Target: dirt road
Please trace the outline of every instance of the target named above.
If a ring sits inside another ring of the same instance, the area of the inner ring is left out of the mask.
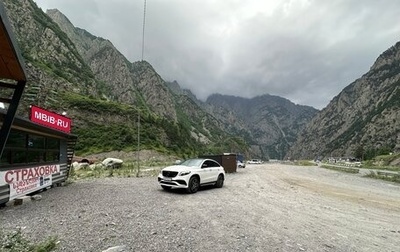
[[[42,194],[43,200],[19,206],[0,209],[0,225],[8,231],[23,226],[24,234],[38,241],[52,235],[57,235],[60,241],[58,251],[101,251],[114,246],[124,246],[126,251],[400,251],[400,185],[316,167],[302,167],[273,164],[250,165],[234,174],[228,174],[223,189],[206,188],[190,195],[183,192],[165,192],[158,186],[155,177],[135,178],[112,178],[77,182],[65,187],[54,188]]]

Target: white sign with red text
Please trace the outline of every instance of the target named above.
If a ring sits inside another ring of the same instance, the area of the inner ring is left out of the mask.
[[[10,190],[10,200],[23,196],[30,193],[52,185],[52,175],[60,172],[60,165],[43,165],[45,166],[40,166],[28,168],[17,169],[5,171],[0,171],[0,186],[9,184]]]

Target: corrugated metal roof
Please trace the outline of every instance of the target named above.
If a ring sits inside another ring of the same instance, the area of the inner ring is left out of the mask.
[[[10,79],[18,81],[26,81],[26,75],[25,68],[19,49],[13,46],[17,44],[12,32],[10,23],[7,17],[4,6],[2,2],[0,2],[0,78],[6,79]]]

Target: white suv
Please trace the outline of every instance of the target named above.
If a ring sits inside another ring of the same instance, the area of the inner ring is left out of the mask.
[[[185,161],[180,164],[167,167],[161,170],[160,174],[158,176],[158,181],[161,186],[164,190],[176,189],[177,188],[182,188],[186,189],[188,193],[193,193],[197,192],[200,186],[213,185],[218,188],[220,188],[224,185],[225,173],[224,168],[217,162],[213,160],[209,159],[202,159],[189,159]]]

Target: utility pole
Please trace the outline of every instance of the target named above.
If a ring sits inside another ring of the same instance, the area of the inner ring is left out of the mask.
[[[140,154],[139,156],[140,148],[140,113],[138,110],[138,114],[137,129],[137,172],[136,177],[139,177],[140,173]]]
[[[144,6],[143,21],[142,39],[142,56],[141,61],[145,60],[144,59],[144,53],[145,37],[145,28],[146,12],[146,0],[144,0]]]

